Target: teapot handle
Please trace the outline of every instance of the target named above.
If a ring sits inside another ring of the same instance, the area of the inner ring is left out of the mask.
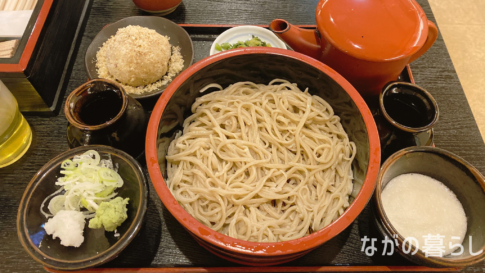
[[[434,43],[438,36],[438,30],[435,24],[432,22],[428,20],[428,36],[426,41],[422,48],[418,50],[415,54],[410,57],[409,63],[413,62],[426,52]]]

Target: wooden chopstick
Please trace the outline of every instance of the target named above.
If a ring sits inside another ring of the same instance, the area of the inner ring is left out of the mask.
[[[17,48],[19,44],[19,40],[17,39],[8,41],[2,42],[0,42],[0,58],[10,58],[14,55]]]
[[[13,39],[15,40],[3,41],[5,42],[0,42],[0,50],[10,49],[15,47],[18,46],[19,40],[17,39]]]
[[[6,5],[7,0],[0,0],[0,11],[4,10],[5,5]]]
[[[29,10],[33,10],[37,4],[38,0],[0,0],[0,11],[4,10],[5,11],[12,11]]]
[[[17,5],[15,9],[17,11],[26,9],[25,8],[25,6],[26,0],[16,0],[18,1]]]
[[[6,11],[14,11],[17,5],[18,1],[19,0],[7,0],[7,2],[4,9]]]
[[[24,5],[24,10],[31,10],[34,8],[32,7],[33,5],[34,0],[26,0],[25,7]]]

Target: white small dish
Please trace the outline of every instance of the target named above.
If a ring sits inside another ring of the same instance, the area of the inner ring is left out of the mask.
[[[215,43],[221,44],[226,42],[232,44],[236,43],[239,41],[246,41],[252,39],[252,35],[256,36],[261,39],[261,40],[271,44],[272,47],[278,48],[287,49],[286,44],[281,40],[273,33],[271,31],[261,27],[253,26],[237,26],[229,29],[220,34],[213,43],[210,50],[210,55],[212,55],[224,51],[219,51],[215,49]]]

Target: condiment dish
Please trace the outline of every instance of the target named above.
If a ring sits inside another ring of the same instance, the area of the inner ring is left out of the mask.
[[[67,97],[64,109],[65,116],[69,124],[67,128],[67,140],[70,148],[88,145],[107,145],[121,150],[129,154],[137,159],[141,158],[144,150],[145,136],[149,115],[139,102],[126,93],[123,87],[118,83],[114,81],[103,79],[94,79],[83,84],[71,92],[71,94]],[[105,116],[111,112],[112,116]]]
[[[375,218],[379,232],[384,236],[397,239],[398,244],[397,251],[407,259],[418,264],[431,267],[465,267],[479,262],[485,259],[485,214],[485,181],[483,175],[465,160],[450,152],[439,148],[420,146],[416,146],[403,149],[395,153],[386,160],[382,166],[377,181],[376,191],[374,197]],[[405,253],[402,247],[405,239],[396,229],[390,221],[384,209],[382,198],[382,193],[386,186],[393,178],[405,173],[418,173],[435,179],[442,183],[452,191],[462,205],[467,219],[467,230],[463,243],[463,253],[459,255],[452,255],[458,252],[442,257],[438,255],[428,255],[420,249],[416,249],[414,245],[409,249],[410,245],[406,242]]]
[[[188,68],[193,63],[194,55],[193,43],[187,32],[181,27],[175,23],[165,18],[152,16],[135,16],[133,17],[128,17],[106,26],[97,34],[87,49],[85,55],[85,68],[88,75],[89,79],[94,79],[99,78],[96,66],[96,54],[103,45],[110,37],[115,35],[118,29],[126,27],[130,25],[145,27],[154,30],[160,34],[170,38],[169,42],[173,46],[180,46],[180,52],[184,60],[184,66],[182,71]],[[128,94],[137,100],[150,99],[156,99],[165,89],[169,83],[152,91],[141,94]]]
[[[286,44],[273,33],[269,30],[261,27],[255,26],[237,26],[229,29],[220,34],[213,43],[210,50],[210,55],[212,55],[221,52],[215,49],[216,44],[228,43],[232,44],[236,43],[240,41],[244,42],[244,41],[252,39],[253,35],[259,38],[263,41],[271,44],[272,47],[278,48],[287,49]]]
[[[162,1],[142,0],[133,0],[134,4],[143,11],[157,15],[164,16],[169,14],[176,10],[178,6],[182,3],[182,0],[166,0]]]
[[[17,219],[17,231],[20,242],[24,248],[32,258],[46,267],[61,270],[78,270],[103,264],[117,257],[120,253],[134,238],[141,228],[147,207],[147,190],[146,179],[139,163],[126,153],[111,147],[105,146],[92,145],[78,147],[65,152],[52,159],[37,172],[28,185],[25,191],[19,207]],[[117,229],[118,237],[112,232],[106,232],[102,229],[89,229],[87,220],[83,233],[84,241],[79,247],[67,247],[60,244],[60,238],[55,239],[45,231],[44,225],[47,221],[46,217],[41,213],[41,205],[45,198],[60,188],[54,184],[60,175],[60,164],[67,159],[71,159],[76,155],[80,155],[89,150],[96,150],[104,160],[110,157],[114,164],[119,166],[118,173],[124,181],[123,186],[117,190],[118,196],[130,199],[127,208],[128,217]]]

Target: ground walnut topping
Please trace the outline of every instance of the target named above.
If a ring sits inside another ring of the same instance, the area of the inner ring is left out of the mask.
[[[163,36],[150,29],[137,26],[127,26],[129,27],[119,29],[116,35],[110,37],[99,50],[96,55],[96,64],[98,76],[102,78],[116,81],[121,84],[127,93],[132,94],[141,94],[153,91],[171,82],[176,75],[181,72],[184,66],[184,61],[178,46],[172,46],[168,43],[169,37]],[[117,57],[123,55],[123,60]],[[110,71],[116,71],[116,73],[110,73]],[[116,74],[118,78],[113,75]]]

